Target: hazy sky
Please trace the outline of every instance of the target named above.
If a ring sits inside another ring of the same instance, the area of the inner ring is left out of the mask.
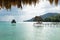
[[[32,5],[25,5],[24,4],[23,9],[17,8],[16,6],[12,6],[11,10],[8,10],[8,11],[5,9],[1,9],[0,12],[0,21],[11,21],[12,19],[16,19],[16,21],[21,21],[30,19],[35,16],[38,16],[43,15],[50,12],[51,13],[60,13],[60,5],[58,3],[58,6],[53,5],[55,4],[49,5],[51,4],[47,1],[43,1],[45,2],[40,1],[35,7],[32,3]]]

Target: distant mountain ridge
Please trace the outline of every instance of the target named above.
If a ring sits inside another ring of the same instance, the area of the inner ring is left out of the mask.
[[[59,14],[60,13],[48,13],[41,16],[43,19],[44,19],[48,17],[55,16]]]
[[[59,15],[59,13],[49,13],[39,16],[43,19],[53,16]],[[34,18],[33,18],[29,20],[25,20],[24,22],[33,22]]]

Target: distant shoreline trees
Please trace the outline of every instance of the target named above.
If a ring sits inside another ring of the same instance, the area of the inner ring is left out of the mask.
[[[39,22],[44,20],[39,16],[35,16],[34,20],[33,21]]]
[[[52,16],[44,19],[44,22],[60,22],[60,15],[56,15],[58,16]]]
[[[58,16],[53,16],[43,19],[43,18],[39,16],[35,16],[35,17],[33,21],[36,22],[41,22],[39,21],[46,22],[60,22],[60,15],[56,15]]]

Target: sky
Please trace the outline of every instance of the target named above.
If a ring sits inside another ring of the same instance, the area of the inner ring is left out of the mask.
[[[52,6],[48,1],[44,0],[44,1],[45,2],[41,1],[40,2],[35,5],[37,6],[32,5],[34,4],[30,5],[24,5],[22,9],[21,8],[17,8],[17,6],[12,6],[12,8],[8,10],[4,9],[6,8],[0,10],[0,21],[10,21],[14,19],[19,22],[21,22],[25,20],[28,20],[36,16],[45,15],[43,14],[50,13],[60,13],[60,2],[57,7],[53,2]]]

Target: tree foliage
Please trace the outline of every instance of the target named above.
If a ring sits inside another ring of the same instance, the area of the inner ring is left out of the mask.
[[[55,16],[49,17],[44,19],[45,22],[60,22],[60,15]]]
[[[34,20],[33,21],[39,22],[43,20],[40,16],[35,16]]]

